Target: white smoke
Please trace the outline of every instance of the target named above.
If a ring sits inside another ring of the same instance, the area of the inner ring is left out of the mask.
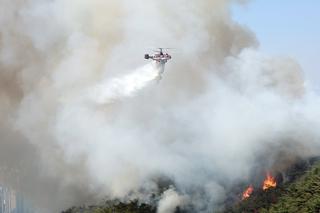
[[[157,211],[159,213],[168,213],[175,212],[177,208],[182,207],[188,202],[188,198],[186,197],[180,196],[174,189],[170,188],[164,192],[159,203]]]
[[[159,212],[171,211],[178,205],[184,207],[191,205],[199,212],[208,212],[222,203],[226,196],[226,190],[237,182],[249,178],[250,171],[257,163],[256,159],[272,147],[283,147],[300,155],[319,154],[320,98],[309,88],[305,87],[301,68],[293,59],[268,57],[258,52],[256,40],[252,32],[230,19],[229,4],[242,1],[212,0],[199,1],[139,0],[134,1],[90,0],[26,0],[1,0],[0,5],[0,132],[0,163],[2,179],[24,193],[38,206],[49,212],[58,212],[73,205],[96,201],[104,198],[135,199],[148,200],[149,195],[158,191],[158,177],[167,177],[175,184],[175,192],[171,188],[163,194],[158,208]],[[140,67],[147,62],[142,57],[150,44],[172,47],[179,49],[167,66],[161,83],[152,88],[162,70],[150,64]],[[274,159],[264,159],[271,167]]]

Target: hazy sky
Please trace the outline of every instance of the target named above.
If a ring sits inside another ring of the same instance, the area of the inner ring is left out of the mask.
[[[248,6],[242,7],[237,6],[233,8],[233,17],[240,23],[246,25],[254,31],[260,43],[260,47],[262,51],[273,55],[290,56],[296,58],[303,68],[308,79],[319,89],[320,75],[320,71],[319,67],[320,61],[320,1],[316,0],[307,0],[303,1],[297,0],[256,0],[251,2]]]

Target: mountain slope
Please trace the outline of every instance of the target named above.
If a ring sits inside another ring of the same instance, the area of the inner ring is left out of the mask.
[[[302,172],[305,173],[292,182],[283,185],[276,188],[265,191],[261,190],[256,192],[249,198],[224,211],[226,213],[316,213],[320,213],[320,161],[312,166],[309,170]],[[153,213],[157,212],[155,208],[146,204],[141,204],[137,201],[133,201],[127,204],[119,202],[107,202],[102,205],[83,207],[74,207],[62,213]],[[178,208],[176,212],[180,212]]]
[[[285,191],[285,193],[279,198],[278,202],[272,205],[268,210],[265,209],[260,212],[278,213],[305,212],[320,212],[320,164],[318,163],[306,174],[297,181],[289,186]]]
[[[245,200],[224,211],[227,213],[311,213],[320,212],[320,163],[318,162],[312,166],[309,170],[304,172],[304,174],[291,183],[287,183],[274,189],[271,189],[265,192],[261,190],[252,195],[249,199]]]

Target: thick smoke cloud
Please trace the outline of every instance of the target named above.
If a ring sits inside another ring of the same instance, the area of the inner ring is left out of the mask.
[[[190,1],[184,0],[171,1],[87,0],[1,0],[0,5],[0,131],[1,136],[0,151],[1,180],[22,192],[44,211],[55,212],[77,204],[108,198],[130,199],[137,198],[148,201],[150,195],[158,190],[158,179],[163,177],[171,179],[175,186],[161,194],[158,211],[167,212],[175,209],[176,205],[195,208],[199,212],[219,208],[226,196],[227,191],[235,182],[247,180],[259,157],[267,153],[276,153],[277,149],[297,155],[306,156],[319,154],[319,134],[317,130],[320,126],[320,98],[305,86],[301,68],[293,59],[268,57],[257,51],[258,44],[253,33],[231,19],[229,4],[246,2],[221,0]],[[157,85],[160,69],[143,61],[143,55],[150,46],[163,46],[177,48],[172,51],[173,59],[167,66],[162,80]],[[274,155],[270,154],[263,165],[272,168],[275,163]]]

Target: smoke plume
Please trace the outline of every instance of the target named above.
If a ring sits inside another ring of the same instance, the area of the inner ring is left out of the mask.
[[[259,164],[272,167],[276,159],[265,153],[275,153],[279,150],[301,156],[319,155],[320,101],[319,96],[306,86],[302,70],[293,58],[274,58],[259,52],[258,43],[253,32],[233,20],[230,13],[230,4],[245,4],[247,1],[233,0],[174,1],[164,0],[119,0],[1,0],[0,5],[0,112],[0,180],[20,191],[43,212],[57,212],[74,205],[98,201],[102,198],[128,200],[137,198],[147,202],[151,194],[158,191],[158,177],[166,177],[173,182],[174,188],[170,188],[161,195],[158,208],[159,213],[172,212],[178,206],[185,208],[192,206],[196,212],[207,212],[221,207],[227,191],[234,183],[248,179],[252,168]],[[171,53],[174,58],[167,64],[161,83],[156,83],[161,69],[143,60],[143,56],[151,45],[156,46],[174,47]],[[261,156],[269,156],[260,162]]]

